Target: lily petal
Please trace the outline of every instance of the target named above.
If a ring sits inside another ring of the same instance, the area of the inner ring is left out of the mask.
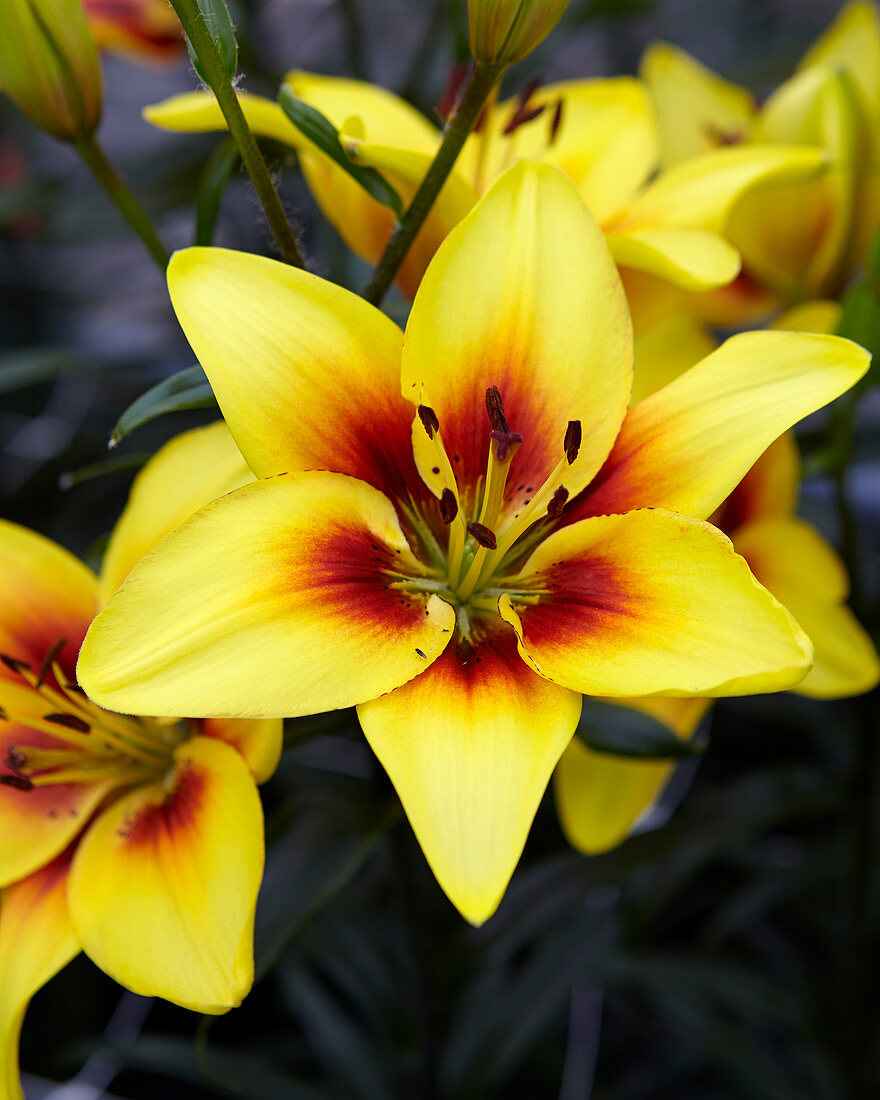
[[[880,115],[880,84],[876,78],[880,68],[880,14],[875,4],[867,0],[850,0],[841,7],[835,20],[806,53],[799,66],[800,70],[819,65],[844,68],[856,82],[870,112],[875,118]]]
[[[4,975],[0,988],[0,1094],[4,1100],[24,1100],[19,1078],[18,1043],[25,1012],[32,996],[79,953],[80,947],[68,913],[66,891],[70,854],[65,854],[25,879],[4,889],[0,895],[0,974]]]
[[[423,676],[387,695],[357,708],[367,740],[390,776],[431,868],[450,899],[470,923],[480,925],[495,911],[520,856],[533,819],[553,768],[578,723],[581,696],[537,677],[519,658],[513,631],[498,622],[479,627],[472,645],[452,644]]]
[[[160,449],[136,477],[125,509],[111,536],[104,558],[99,580],[101,604],[105,604],[140,558],[168,533],[205,504],[254,480],[253,476],[224,423],[220,421],[209,426],[182,433]]]
[[[642,507],[659,506],[701,518],[707,517],[723,502],[773,440],[792,425],[850,388],[867,370],[871,358],[860,346],[839,337],[797,333],[755,332],[736,335],[691,370],[630,409],[608,461],[590,489],[564,513],[570,522],[587,516],[622,512]]]
[[[644,228],[620,233],[609,233],[607,241],[616,263],[655,275],[687,290],[701,291],[725,285],[738,275],[740,268],[740,258],[736,250],[718,235],[701,230]]]
[[[711,353],[717,345],[706,325],[687,308],[672,307],[658,321],[643,331],[636,331],[633,389],[632,400],[634,404],[662,389]]]
[[[64,638],[67,642],[56,658],[64,669],[72,674],[78,648],[97,609],[97,580],[90,570],[72,555],[50,540],[34,532],[4,520],[0,520],[0,590],[3,594],[2,615],[0,619],[0,652],[26,662],[38,670],[52,647]],[[0,664],[0,679],[18,679],[15,673]]]
[[[844,602],[849,594],[849,582],[844,565],[818,532],[805,522],[793,517],[782,519],[765,519],[741,528],[735,535],[735,547],[746,559],[755,575],[792,613],[814,643],[814,668],[796,690],[805,695],[828,699],[861,694],[872,689],[880,679],[880,663],[872,641]]]
[[[500,614],[518,630],[520,654],[535,671],[556,683],[590,695],[722,695],[781,690],[801,681],[811,665],[811,644],[786,610],[756,581],[725,535],[706,523],[669,512],[654,509],[589,519],[551,534],[532,554],[521,574],[522,581],[541,594],[536,603],[514,603],[506,593],[499,603]]]
[[[207,718],[202,721],[202,731],[206,737],[216,738],[232,746],[244,759],[257,783],[261,784],[268,780],[277,768],[283,745],[283,718],[265,719],[229,719]]]
[[[251,484],[211,504],[175,530],[141,561],[93,624],[80,654],[79,681],[93,699],[117,711],[173,716],[271,717],[308,714],[353,705],[391,690],[422,672],[444,649],[456,618],[452,607],[435,596],[429,599],[390,587],[399,574],[412,577],[421,571],[401,530],[391,502],[365,483],[339,474],[301,472]]]
[[[773,442],[756,462],[710,520],[732,538],[739,528],[759,520],[788,518],[795,512],[799,492],[801,468],[799,451],[793,433],[788,431]]]
[[[75,852],[68,890],[71,918],[84,949],[94,962],[117,981],[141,995],[156,995],[202,1013],[221,1013],[241,1003],[253,981],[253,922],[264,857],[262,808],[252,778],[240,756],[228,746],[207,738],[195,738],[176,749],[174,770],[166,781],[138,788],[114,804],[97,819]]]
[[[142,112],[144,119],[157,128],[173,132],[189,133],[223,131],[227,129],[227,123],[212,92],[196,91],[173,96],[159,103],[145,107]],[[278,103],[272,100],[238,90],[237,97],[251,129],[258,135],[271,138],[300,149],[307,146],[306,140],[288,118]]]
[[[554,793],[561,826],[569,843],[584,854],[595,854],[613,848],[623,841],[656,800],[676,766],[666,761],[635,761],[593,751],[575,736],[564,752],[554,773]],[[683,739],[689,739],[712,704],[710,699],[647,697],[643,699],[613,700],[657,719]]]
[[[721,78],[684,51],[665,43],[657,42],[647,48],[640,64],[640,75],[647,84],[654,99],[662,144],[662,161],[664,168],[713,150],[726,143],[735,143],[747,136],[755,107],[753,97],[749,91]]]
[[[412,458],[411,433],[413,406],[400,395],[399,379],[402,333],[385,315],[350,292],[286,264],[245,253],[215,248],[192,248],[174,254],[168,268],[169,290],[179,321],[208,376],[233,437],[251,468],[261,477],[302,470],[328,470],[357,476],[392,496],[405,498],[421,484]]]
[[[415,403],[426,403],[436,411],[446,451],[456,459],[455,470],[469,512],[475,504],[477,482],[486,472],[490,429],[484,398],[488,386],[499,387],[509,425],[525,439],[512,461],[506,511],[515,512],[529,495],[528,485],[540,486],[564,455],[563,441],[569,421],[581,421],[583,442],[577,460],[566,470],[565,485],[572,494],[587,484],[607,454],[622,419],[630,392],[632,363],[631,326],[622,287],[602,235],[570,180],[550,166],[522,161],[504,175],[440,248],[422,282],[407,326],[402,363],[402,392]],[[417,455],[425,482],[433,485],[430,456]]]

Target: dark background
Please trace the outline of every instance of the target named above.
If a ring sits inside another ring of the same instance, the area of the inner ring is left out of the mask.
[[[682,800],[666,827],[646,830],[607,855],[587,860],[566,848],[548,795],[506,900],[479,932],[465,925],[436,886],[350,714],[293,723],[281,770],[265,789],[270,853],[257,937],[258,983],[242,1009],[215,1022],[125,994],[81,957],[35,999],[26,1024],[22,1056],[33,1098],[49,1095],[36,1077],[64,1079],[88,1063],[74,1100],[97,1100],[108,1085],[118,1097],[364,1098],[557,1097],[563,1100],[795,1100],[878,1096],[877,919],[874,705],[871,699],[822,704],[784,695],[720,703],[714,711],[710,749],[699,763],[681,768],[654,825]],[[194,362],[172,316],[162,278],[70,150],[36,133],[3,101],[0,110],[0,501],[4,516],[35,528],[90,559],[120,513],[136,464],[177,431],[211,418],[210,412],[176,413],[137,430],[113,453],[129,466],[86,479],[78,471],[107,459],[108,434],[123,409],[152,383]],[[634,72],[644,46],[657,36],[670,40],[729,77],[765,93],[790,73],[803,50],[837,13],[835,0],[573,2],[562,28],[506,79],[511,92],[538,74],[548,80]],[[464,3],[405,0],[276,0],[236,7],[246,88],[273,95],[281,72],[293,67],[365,77],[406,93],[427,111],[440,96],[451,64],[466,53]],[[107,56],[105,118],[98,136],[150,209],[166,242],[179,247],[192,241],[194,187],[219,136],[187,137],[156,132],[140,120],[140,107],[196,85],[188,61],[152,69]],[[264,147],[315,271],[357,289],[367,274],[318,215],[289,151],[267,142]],[[851,484],[866,576],[868,626],[877,626],[880,506],[875,394],[863,401]],[[215,243],[273,255],[264,221],[245,177],[237,173],[224,199]],[[805,483],[804,512],[833,539],[836,534],[832,486],[819,470]],[[405,303],[390,298],[389,310],[402,319]]]

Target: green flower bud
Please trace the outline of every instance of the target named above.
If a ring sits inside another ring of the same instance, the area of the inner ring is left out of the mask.
[[[100,120],[102,104],[101,72],[96,48],[80,0],[0,0],[0,87],[39,127],[63,140],[78,141],[90,136]]]
[[[468,0],[470,49],[475,59],[484,64],[509,65],[519,61],[541,43],[559,21],[568,5],[569,0]]]

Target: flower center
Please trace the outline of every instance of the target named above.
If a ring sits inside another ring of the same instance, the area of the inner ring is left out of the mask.
[[[445,565],[447,578],[431,585],[414,579],[408,586],[437,592],[461,608],[459,624],[465,634],[468,609],[497,610],[497,598],[503,593],[517,591],[513,566],[531,544],[522,537],[542,519],[559,517],[570,495],[562,483],[566,470],[576,459],[581,443],[581,421],[570,421],[562,442],[560,459],[542,485],[533,491],[520,510],[511,514],[505,511],[505,491],[512,461],[523,442],[523,435],[512,430],[505,416],[501,394],[496,386],[487,388],[485,399],[489,422],[489,452],[479,508],[475,518],[465,517],[453,467],[443,443],[440,423],[433,409],[425,405],[418,406],[418,417],[435,450],[436,464],[445,485],[438,503],[442,522],[449,530]]]
[[[70,682],[56,660],[66,642],[62,638],[49,651],[39,670],[35,671],[26,661],[0,653],[0,661],[30,689],[17,710],[0,707],[0,722],[8,722],[51,737],[53,741],[47,747],[39,743],[45,738],[36,738],[37,744],[21,743],[7,748],[2,764],[6,769],[0,776],[0,785],[26,792],[38,787],[65,783],[101,783],[111,780],[122,786],[159,779],[172,767],[174,749],[187,735],[176,721],[129,717],[104,710],[91,702],[76,684]]]

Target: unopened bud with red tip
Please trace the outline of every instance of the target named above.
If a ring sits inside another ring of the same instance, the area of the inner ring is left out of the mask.
[[[559,21],[568,5],[569,0],[468,0],[470,51],[479,63],[491,65],[510,65],[522,59],[542,42]]]
[[[74,142],[82,141],[90,136],[100,121],[102,105],[102,80],[97,51],[80,0],[0,0],[0,87],[36,125],[59,138]]]

